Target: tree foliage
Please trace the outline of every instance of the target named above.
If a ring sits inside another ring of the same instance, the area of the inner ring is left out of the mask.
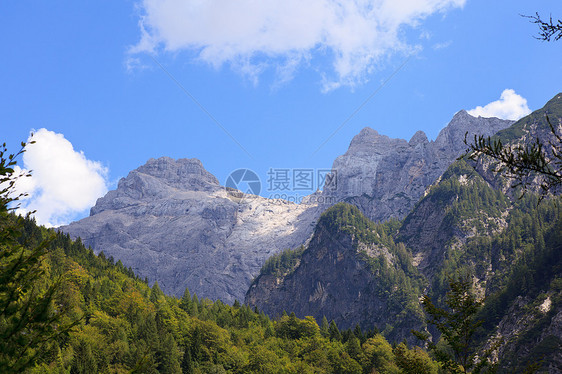
[[[530,142],[523,144],[505,144],[500,137],[487,137],[475,135],[472,143],[468,142],[465,134],[465,143],[468,147],[466,153],[471,160],[479,160],[484,155],[496,162],[494,171],[501,173],[516,181],[514,187],[522,186],[525,190],[534,185],[538,185],[540,189],[541,199],[551,192],[560,192],[562,184],[562,135],[560,131],[560,119],[551,119],[559,123],[552,123],[548,110],[540,114],[544,117],[552,135],[549,139],[541,139],[537,137]],[[543,20],[537,12],[535,16],[525,16],[539,26],[539,34],[537,38],[545,41],[558,40],[562,39],[562,20],[553,20],[551,15],[550,20]]]
[[[302,245],[294,250],[290,249],[285,249],[280,252],[269,257],[266,261],[262,267],[260,271],[260,275],[265,275],[284,276],[288,274],[294,270],[299,263],[305,249]]]
[[[0,149],[0,355],[0,371],[4,373],[19,373],[30,367],[50,349],[54,341],[67,333],[74,323],[65,321],[69,308],[68,304],[56,302],[61,293],[61,284],[67,280],[62,275],[48,283],[46,276],[46,268],[45,259],[51,236],[32,243],[25,243],[22,238],[27,220],[10,212],[18,206],[13,204],[26,194],[16,194],[15,185],[18,179],[27,176],[23,173],[17,173],[15,168],[17,156],[24,152],[25,143],[21,144],[22,148],[18,153],[7,155],[5,142]]]
[[[522,187],[526,189],[535,184],[539,186],[542,198],[552,192],[560,190],[562,183],[562,137],[547,115],[546,120],[553,136],[554,140],[542,140],[538,138],[528,144],[517,144],[513,145],[505,144],[500,138],[479,136],[475,135],[473,143],[468,143],[465,137],[465,143],[468,147],[467,152],[469,159],[478,160],[482,156],[486,156],[496,162],[492,171],[504,174],[515,181],[514,187]]]
[[[488,358],[492,352],[488,351],[482,356],[478,357],[478,351],[474,337],[478,328],[482,325],[483,321],[476,319],[477,312],[481,309],[483,302],[477,299],[471,291],[471,279],[467,277],[460,277],[456,279],[451,279],[449,284],[450,290],[447,294],[445,300],[446,308],[441,308],[435,305],[426,294],[422,302],[425,310],[429,317],[427,322],[437,328],[443,340],[443,345],[432,342],[429,335],[423,332],[413,331],[414,335],[419,339],[427,343],[429,348],[448,373],[479,373],[488,364]]]
[[[15,184],[19,178],[30,176],[30,173],[20,172],[16,172],[17,157],[24,153],[27,144],[22,141],[20,150],[16,153],[10,154],[7,153],[6,143],[3,143],[0,149],[0,213],[8,212],[16,209],[18,207],[9,204],[16,202],[21,198],[26,196],[26,193],[17,193],[15,190]],[[30,140],[29,144],[33,144],[35,142]]]

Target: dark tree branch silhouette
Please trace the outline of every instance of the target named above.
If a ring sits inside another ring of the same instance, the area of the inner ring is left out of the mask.
[[[465,143],[468,147],[466,154],[470,160],[478,161],[482,156],[486,156],[495,162],[493,171],[503,174],[515,181],[512,187],[523,187],[523,193],[532,186],[538,186],[541,200],[550,193],[562,191],[562,134],[560,134],[559,125],[555,126],[547,115],[546,120],[550,128],[552,135],[550,140],[536,138],[532,143],[524,145],[506,145],[499,139],[492,137],[474,136],[474,142],[469,144],[465,136]],[[562,20],[553,20],[551,15],[548,20],[543,20],[537,12],[535,16],[524,16],[539,26],[539,33],[537,39],[547,41],[556,41],[562,39]]]
[[[543,20],[537,12],[535,16],[523,16],[532,20],[530,22],[537,24],[540,30],[537,39],[547,41],[556,41],[562,39],[562,20],[553,20],[551,15],[549,20]]]
[[[513,187],[522,187],[526,189],[535,184],[539,186],[541,198],[555,191],[559,191],[562,185],[562,134],[560,134],[547,115],[546,120],[553,136],[552,140],[543,141],[537,138],[531,143],[526,145],[504,145],[501,139],[474,135],[474,143],[468,143],[465,134],[465,143],[468,147],[466,153],[469,159],[476,161],[484,155],[496,162],[493,168],[494,172],[502,173],[515,181]]]

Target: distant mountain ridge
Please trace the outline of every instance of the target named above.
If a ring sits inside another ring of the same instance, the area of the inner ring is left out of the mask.
[[[151,282],[157,280],[164,291],[180,296],[186,287],[200,296],[231,303],[236,299],[242,300],[248,287],[268,257],[286,248],[295,248],[307,242],[312,235],[315,223],[322,212],[335,202],[345,201],[357,206],[366,216],[375,221],[383,221],[391,217],[403,218],[431,184],[464,149],[464,132],[490,134],[513,123],[495,118],[474,118],[461,110],[433,142],[428,141],[424,133],[419,131],[408,141],[388,138],[369,128],[364,129],[354,137],[346,154],[337,158],[334,163],[337,174],[337,189],[315,193],[331,204],[316,204],[313,199],[304,199],[304,204],[295,204],[280,200],[271,200],[226,190],[212,174],[205,170],[198,159],[173,159],[165,157],[149,160],[120,181],[116,190],[110,191],[92,207],[90,216],[60,229],[74,237],[79,237],[96,251],[118,259]]]
[[[464,143],[465,133],[470,141],[474,135],[490,136],[510,126],[515,122],[496,118],[474,117],[462,110],[457,113],[446,127],[442,129],[435,141],[429,141],[423,131],[416,132],[409,142],[402,139],[392,139],[370,128],[365,128],[353,138],[347,152],[335,160],[332,168],[337,170],[338,189],[322,192],[328,196],[334,197],[336,201],[344,201],[356,206],[368,217],[375,222],[382,222],[390,218],[402,219],[407,215],[426,190],[467,147]]]

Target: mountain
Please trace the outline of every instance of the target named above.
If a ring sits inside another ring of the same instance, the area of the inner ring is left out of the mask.
[[[463,153],[465,134],[494,134],[506,144],[524,146],[537,138],[554,141],[545,114],[559,131],[562,126],[562,95],[558,94],[541,109],[515,123],[495,119],[475,118],[461,110],[433,142],[420,131],[409,140],[390,139],[366,127],[352,141],[348,151],[334,162],[337,184],[318,193],[326,201],[350,203],[333,205],[295,204],[253,196],[222,187],[197,159],[152,159],[120,181],[118,188],[97,201],[89,216],[62,229],[73,237],[80,236],[87,245],[117,259],[151,281],[157,280],[166,292],[180,295],[186,287],[204,297],[219,298],[227,302],[242,298],[247,287],[246,302],[274,316],[293,311],[299,317],[329,318],[343,328],[359,325],[365,330],[377,326],[391,341],[410,340],[409,329],[426,329],[418,297],[427,293],[440,306],[451,274],[470,274],[477,296],[487,298],[480,316],[485,323],[477,336],[482,348],[497,343],[500,372],[523,372],[535,361],[552,373],[562,371],[562,274],[562,202],[558,199],[544,200],[539,206],[534,187],[520,200],[520,189],[493,172],[494,164],[491,160],[454,160]],[[294,317],[283,316],[290,326]],[[428,326],[435,339],[437,332]]]
[[[462,159],[451,166],[441,179],[417,205],[404,221],[394,239],[408,248],[414,259],[414,264],[430,285],[427,292],[433,300],[441,300],[446,292],[449,279],[454,274],[470,274],[476,296],[485,300],[483,309],[478,317],[484,322],[478,336],[483,348],[497,343],[498,372],[524,372],[532,363],[540,363],[547,372],[558,373],[562,368],[562,263],[562,198],[556,197],[538,203],[538,197],[530,193],[519,199],[520,192],[515,192],[515,198],[510,198],[500,190],[485,182],[484,178]]]
[[[148,278],[152,282],[157,280],[164,291],[180,297],[187,287],[201,296],[230,303],[237,299],[242,300],[249,284],[269,256],[284,248],[292,248],[305,243],[310,236],[318,214],[316,206],[311,204],[298,205],[281,200],[272,200],[227,189],[221,186],[215,177],[204,169],[200,161],[196,159],[174,159],[163,157],[158,159],[152,159],[119,181],[117,189],[109,192],[97,201],[88,217],[60,229],[75,238],[80,237],[85,245],[90,246],[98,253],[102,251],[108,256],[121,260],[127,267],[131,267],[139,276]]]
[[[410,250],[414,259],[414,264],[426,277],[431,278],[444,264],[447,249],[461,248],[469,241],[477,237],[488,237],[498,233],[507,227],[507,219],[513,204],[503,192],[493,188],[464,160],[459,160],[449,167],[436,184],[429,189],[427,193],[404,220],[396,236],[397,241],[405,244]]]
[[[353,138],[347,152],[335,160],[332,168],[337,172],[337,188],[324,190],[323,194],[327,196],[326,200],[345,201],[358,207],[367,217],[376,222],[382,222],[390,218],[402,219],[407,215],[428,188],[467,147],[464,143],[465,133],[470,141],[475,134],[489,136],[510,126],[514,122],[495,118],[474,117],[461,109],[439,134],[435,141],[429,141],[423,131],[417,131],[409,141],[387,137],[370,128],[365,128]]]
[[[470,275],[475,293],[486,302],[479,316],[483,324],[477,335],[477,343],[483,349],[497,344],[496,362],[500,373],[523,372],[535,365],[544,372],[557,373],[562,371],[562,197],[554,196],[539,203],[537,183],[521,198],[522,190],[516,184],[494,172],[495,163],[485,157],[475,162],[465,157],[452,163],[422,195],[402,221],[389,221],[378,225],[368,220],[356,209],[337,205],[324,213],[308,246],[291,256],[288,266],[270,266],[283,263],[282,259],[268,260],[246,295],[246,302],[273,315],[292,310],[299,316],[325,316],[344,325],[375,323],[391,341],[402,339],[409,327],[419,329],[421,319],[415,319],[420,306],[414,299],[422,293],[427,294],[441,307],[451,275]],[[562,128],[562,95],[558,94],[542,108],[494,135],[509,147],[526,146],[538,138],[546,143],[561,144],[551,132],[548,121],[560,132]],[[361,137],[370,139],[368,147],[382,149],[381,144],[401,144],[364,129]],[[368,195],[344,200],[358,203],[363,212],[370,206]],[[391,308],[395,299],[403,309],[408,305],[410,318],[400,319],[399,309]],[[359,154],[356,141],[346,155]],[[323,221],[334,214],[337,225],[331,225]],[[428,331],[438,340],[437,331],[430,327]],[[383,297],[372,297],[381,289]],[[369,264],[378,264],[378,268],[369,268]]]
[[[312,316],[318,321],[324,317],[335,322],[338,327],[345,329],[352,328],[357,324],[365,330],[377,327],[390,341],[414,340],[410,332],[413,327],[420,329],[425,326],[423,314],[418,301],[424,284],[404,246],[395,244],[392,239],[393,224],[377,225],[368,219],[354,206],[344,203],[339,203],[325,211],[319,219],[312,240],[293,265],[287,268],[274,268],[262,272],[249,289],[245,302],[252,307],[256,307],[273,317],[279,317],[283,310],[294,312],[298,316]]]
[[[429,142],[423,132],[416,133],[409,142],[380,135],[374,130],[365,127],[352,141],[346,154],[337,158],[334,164],[337,174],[337,187],[317,193],[317,199],[306,199],[301,205],[279,200],[272,200],[227,189],[195,159],[173,159],[165,157],[150,160],[121,180],[116,190],[110,191],[96,202],[88,217],[60,228],[74,238],[79,237],[97,253],[101,251],[131,267],[136,273],[152,282],[157,280],[165,292],[180,296],[187,287],[200,296],[231,303],[236,299],[242,300],[248,287],[268,257],[286,248],[295,248],[309,241],[316,222],[321,212],[338,201],[346,201],[357,206],[372,220],[381,221],[394,217],[403,218],[428,187],[465,148],[463,142],[465,132],[491,134],[512,123],[497,119],[474,118],[461,110],[434,141]]]

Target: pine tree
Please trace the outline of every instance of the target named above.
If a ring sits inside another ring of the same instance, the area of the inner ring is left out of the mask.
[[[329,336],[330,340],[342,341],[342,336],[335,322],[332,320],[329,326]]]
[[[163,338],[161,344],[157,357],[158,357],[158,364],[157,369],[159,373],[170,374],[178,374],[182,372],[179,361],[180,355],[177,345],[171,333],[166,333]]]
[[[363,333],[359,324],[356,324],[356,325],[353,331],[354,335],[358,338],[362,345],[366,339],[364,334]]]
[[[202,340],[201,332],[199,327],[196,327],[192,333],[190,350],[191,350],[190,354],[193,361],[198,362],[202,359],[202,351],[201,347],[203,343]]]
[[[450,291],[446,294],[445,301],[447,309],[440,308],[434,304],[426,294],[423,298],[423,307],[429,316],[428,323],[434,325],[441,334],[448,348],[444,349],[431,341],[428,334],[417,331],[412,331],[417,338],[427,343],[430,351],[432,351],[435,357],[449,373],[479,373],[488,364],[488,359],[496,347],[491,348],[481,356],[477,363],[477,348],[475,344],[474,335],[477,329],[482,325],[483,321],[476,319],[476,315],[483,305],[483,301],[477,299],[471,289],[471,277],[460,277],[456,279],[450,279],[449,284]]]
[[[149,300],[153,303],[157,304],[158,303],[160,299],[164,297],[164,293],[163,292],[160,288],[157,281],[156,280],[151,290],[150,298]]]
[[[357,360],[361,354],[362,353],[359,339],[353,335],[348,339],[348,340],[345,345],[347,353],[354,359]]]
[[[199,316],[199,305],[200,303],[198,297],[196,293],[193,293],[193,296],[191,306],[189,313],[190,315],[195,317]]]
[[[191,308],[192,298],[191,299],[191,294],[187,286],[182,297],[179,305],[184,311],[189,312]]]
[[[194,372],[193,364],[191,356],[191,351],[189,347],[186,347],[185,351],[184,352],[181,365],[182,373],[185,374],[193,374]]]
[[[94,356],[92,352],[91,346],[89,342],[83,339],[81,339],[77,345],[74,350],[74,358],[71,372],[78,374],[97,374],[97,363]]]
[[[51,282],[49,286],[40,286],[46,274],[43,263],[51,237],[33,244],[20,243],[19,239],[24,231],[25,219],[10,213],[16,208],[17,200],[25,194],[15,194],[15,183],[17,179],[27,175],[17,175],[14,170],[16,163],[15,158],[24,151],[26,144],[22,142],[22,149],[16,154],[7,155],[5,142],[0,148],[0,373],[18,373],[33,365],[36,360],[49,351],[48,347],[55,342],[58,337],[68,332],[77,322],[64,325],[60,322],[67,316],[67,306],[54,303],[64,278],[60,277],[56,282]]]
[[[329,335],[329,324],[327,319],[326,316],[323,316],[321,324],[321,329],[320,329],[322,337],[328,337]]]

